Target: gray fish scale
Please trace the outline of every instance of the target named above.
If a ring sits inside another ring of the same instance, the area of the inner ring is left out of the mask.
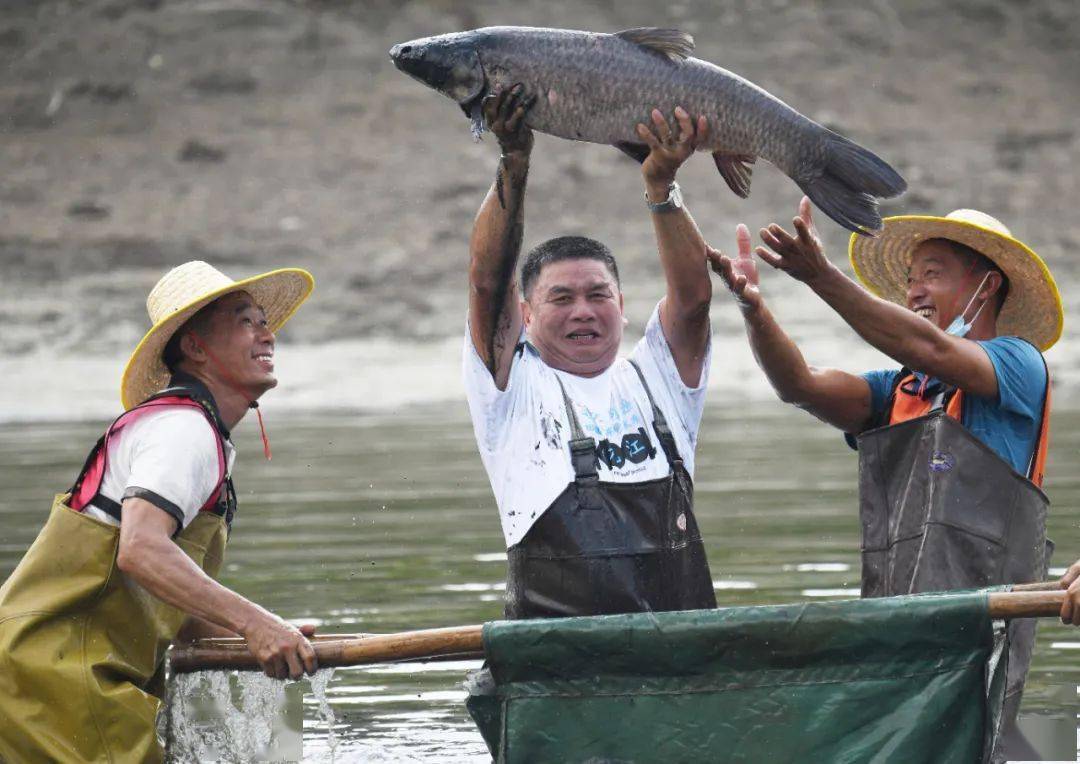
[[[483,32],[478,50],[490,86],[508,87],[519,82],[538,97],[527,121],[534,129],[563,138],[606,144],[642,142],[634,130],[636,123],[650,123],[650,110],[657,107],[671,122],[675,106],[681,106],[693,116],[706,115],[714,139],[708,151],[761,156],[797,180],[814,177],[825,153],[822,128],[748,81],[713,64],[693,58],[677,62],[617,36],[580,32],[493,28]]]

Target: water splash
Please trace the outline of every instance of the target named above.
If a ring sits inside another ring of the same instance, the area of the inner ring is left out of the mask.
[[[285,682],[251,672],[196,672],[174,676],[170,683],[161,733],[166,742],[168,762],[212,761],[237,762],[299,760],[302,754],[303,711],[302,706],[303,682]],[[333,761],[337,744],[334,730],[335,716],[327,698],[326,689],[333,675],[333,669],[322,669],[310,678],[310,687],[318,706],[318,716],[326,725],[329,761]]]
[[[310,684],[313,696],[317,703],[319,718],[326,722],[327,742],[331,762],[333,762],[338,743],[334,729],[336,719],[332,708],[329,703],[326,692],[327,687],[334,674],[334,668],[318,670],[315,675],[311,677]]]

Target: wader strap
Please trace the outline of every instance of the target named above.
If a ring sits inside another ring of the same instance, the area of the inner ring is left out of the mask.
[[[86,504],[92,505],[100,509],[112,517],[118,522],[120,522],[122,513],[121,504],[99,492],[92,497]]]
[[[673,466],[677,463],[682,463],[673,435],[662,412],[656,404],[650,389],[638,364],[632,359],[627,360],[636,372],[649,400],[652,409],[653,419],[653,427],[656,432],[669,463]]]
[[[585,435],[577,416],[573,405],[558,374],[553,371],[555,378],[559,385],[570,424],[572,438],[569,443],[572,463],[577,481],[584,480],[591,482],[598,482],[598,473],[596,467],[596,442],[594,438]]]

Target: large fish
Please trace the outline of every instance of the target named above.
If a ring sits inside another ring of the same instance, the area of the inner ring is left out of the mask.
[[[907,183],[892,167],[868,150],[800,114],[758,86],[711,63],[691,57],[692,37],[673,29],[641,28],[610,34],[528,27],[492,27],[413,40],[396,46],[389,53],[396,67],[457,102],[471,119],[477,136],[483,129],[480,102],[497,88],[521,83],[528,94],[538,96],[526,119],[530,128],[564,138],[613,145],[642,162],[649,150],[635,133],[637,123],[651,124],[649,114],[654,107],[670,117],[677,105],[709,121],[714,161],[727,184],[740,198],[749,196],[752,164],[761,156],[789,175],[820,209],[845,228],[866,235],[882,227],[876,201],[903,193]]]

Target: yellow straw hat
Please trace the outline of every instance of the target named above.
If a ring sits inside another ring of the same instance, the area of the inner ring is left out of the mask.
[[[883,232],[876,238],[853,235],[849,245],[849,256],[856,275],[869,290],[880,297],[905,306],[907,278],[913,252],[917,245],[929,239],[942,238],[958,242],[979,252],[994,262],[1009,280],[1009,291],[996,323],[999,335],[1020,336],[1045,351],[1058,341],[1063,331],[1063,308],[1058,288],[1044,261],[1032,250],[1012,236],[1008,228],[995,218],[976,210],[959,209],[944,216],[896,216],[883,219]]]
[[[123,373],[121,385],[121,400],[125,409],[130,409],[167,385],[170,375],[162,357],[166,344],[180,326],[202,308],[223,295],[238,291],[246,291],[265,312],[270,330],[276,332],[308,297],[314,286],[313,277],[307,271],[297,268],[280,269],[238,281],[233,280],[205,262],[190,261],[171,270],[160,279],[149,294],[146,304],[152,326],[135,349]]]

